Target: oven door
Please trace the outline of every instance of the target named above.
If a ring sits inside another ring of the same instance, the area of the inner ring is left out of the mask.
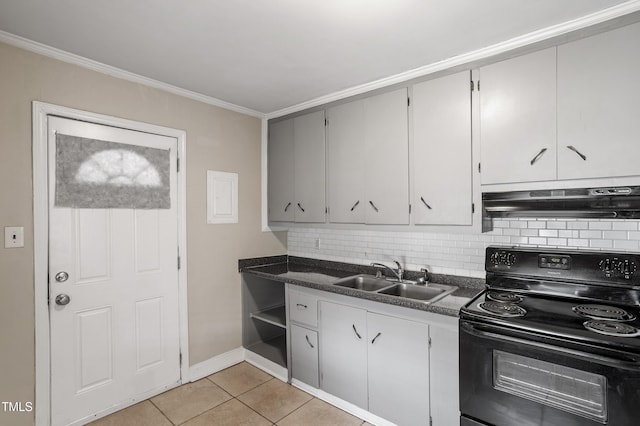
[[[461,424],[477,424],[470,421],[497,426],[533,426],[550,425],[565,426],[610,425],[620,426],[637,425],[640,418],[640,363],[637,355],[599,349],[551,338],[545,338],[534,334],[493,325],[460,319],[460,408],[462,415]]]

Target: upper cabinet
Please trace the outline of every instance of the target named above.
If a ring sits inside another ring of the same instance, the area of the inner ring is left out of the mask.
[[[268,189],[269,221],[294,221],[294,210],[292,207],[294,199],[294,141],[293,120],[289,119],[272,124],[269,129],[268,150]]]
[[[329,221],[336,223],[365,223],[365,184],[366,180],[365,171],[364,112],[364,100],[359,100],[334,107],[327,110],[327,146],[328,170]]]
[[[482,184],[508,183],[552,180],[556,179],[556,47],[490,65],[480,69],[480,108],[481,178]]]
[[[336,223],[400,224],[409,224],[408,126],[407,119],[407,88],[352,102],[332,108],[327,111],[328,125],[329,221]]]
[[[413,85],[412,99],[413,109],[413,144],[412,167],[414,180],[413,189],[414,220],[416,224],[470,225],[472,220],[471,103],[470,73],[467,71]]]
[[[294,184],[295,222],[325,222],[326,207],[325,196],[325,118],[324,111],[318,111],[313,113],[294,118]]]
[[[301,222],[324,222],[326,209],[325,196],[325,122],[324,111],[318,111],[313,113],[274,123],[270,127],[268,146],[268,167],[269,221]]]
[[[638,82],[638,71],[640,67],[640,24],[635,24],[567,44],[558,47],[558,179],[613,177],[639,175],[640,141],[640,86]]]

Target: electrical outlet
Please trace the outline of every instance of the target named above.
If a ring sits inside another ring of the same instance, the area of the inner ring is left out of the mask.
[[[17,248],[24,247],[24,227],[5,227],[5,248]]]
[[[315,241],[315,247],[316,249],[320,249],[321,244],[319,243],[321,243],[319,238],[316,238]]]

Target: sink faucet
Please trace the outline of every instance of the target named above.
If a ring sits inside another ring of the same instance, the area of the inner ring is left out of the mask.
[[[397,267],[397,271],[392,268],[384,264],[375,262],[371,263],[371,266],[373,266],[385,268],[391,271],[399,282],[402,282],[403,278],[403,274],[404,272],[401,265],[398,261],[394,260],[393,261]]]

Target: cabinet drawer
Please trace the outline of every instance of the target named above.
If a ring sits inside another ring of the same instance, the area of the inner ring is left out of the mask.
[[[318,301],[316,297],[293,291],[290,291],[289,296],[289,308],[290,320],[313,327],[317,327],[317,305]]]
[[[318,359],[318,333],[314,331],[295,325],[291,325],[291,371],[292,377],[301,381],[315,388],[319,388]]]

